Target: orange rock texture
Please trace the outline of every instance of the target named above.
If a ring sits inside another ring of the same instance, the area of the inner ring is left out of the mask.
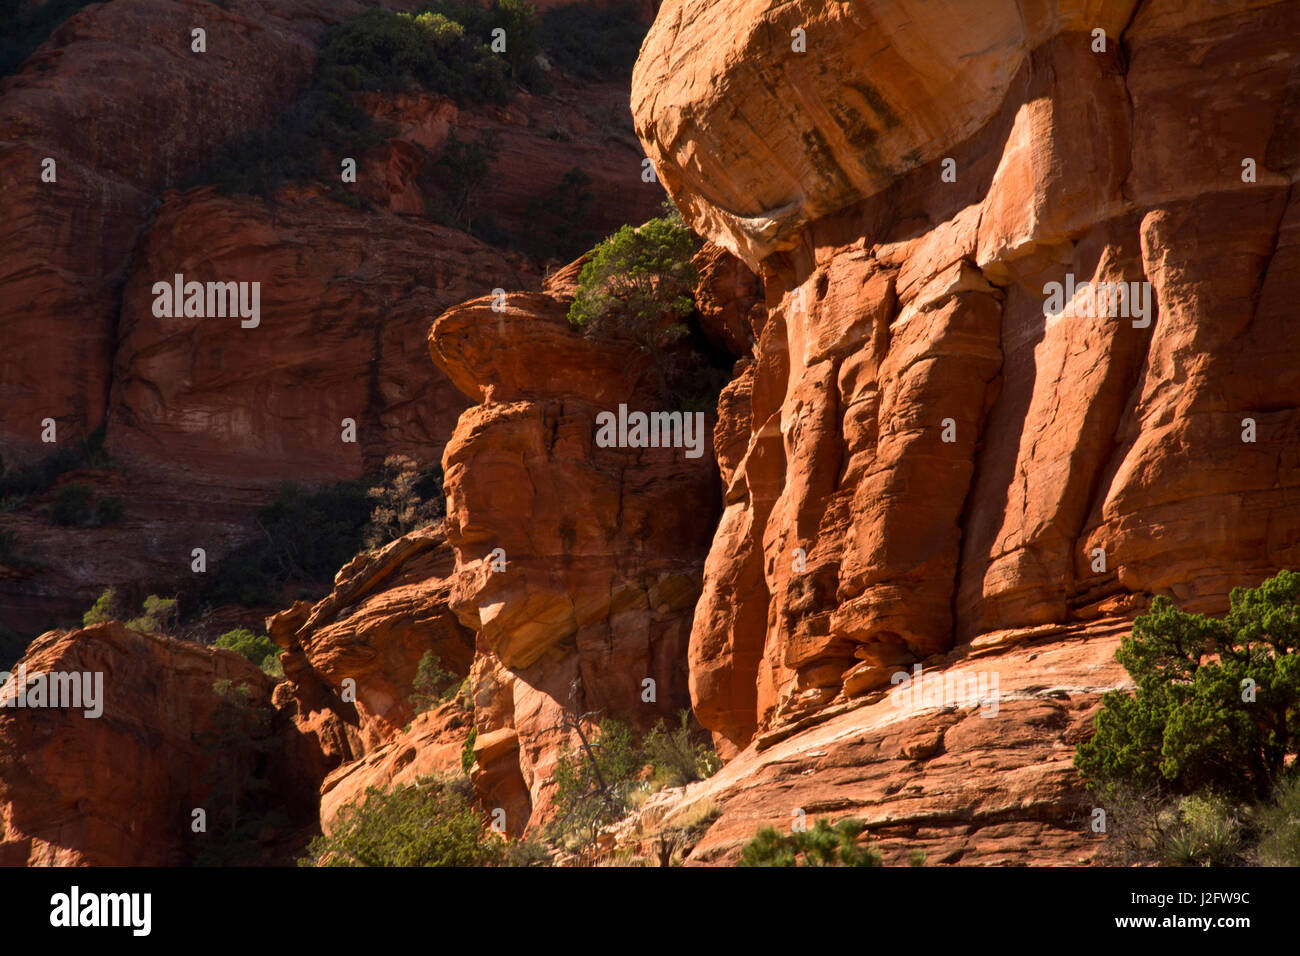
[[[271,701],[273,682],[241,656],[106,623],[71,632],[53,631],[34,641],[3,695],[0,724],[4,768],[0,776],[0,816],[5,824],[0,842],[0,863],[7,865],[178,865],[194,861],[217,835],[222,803],[217,781],[229,781],[240,759],[223,735],[215,683],[227,680],[248,689],[250,710],[261,714],[270,745],[270,782],[277,806],[291,819],[309,823],[326,765],[314,738],[300,733],[287,711],[275,709]],[[83,706],[37,707],[18,699],[17,674],[26,675],[29,688],[35,675],[92,676],[99,715]],[[195,809],[205,810],[205,830],[195,830]]]
[[[29,513],[0,517],[52,553],[88,550],[35,583],[32,569],[4,569],[9,606],[31,617],[53,610],[61,593],[187,556],[196,527],[234,543],[244,510],[279,479],[349,477],[393,450],[442,459],[446,519],[351,561],[323,601],[297,603],[266,621],[286,674],[276,685],[238,657],[107,625],[44,635],[27,652],[26,667],[110,673],[112,723],[49,711],[0,711],[2,863],[187,862],[195,851],[184,814],[207,798],[199,735],[211,729],[215,679],[246,680],[284,749],[275,770],[294,819],[330,829],[341,807],[380,787],[466,767],[485,808],[504,810],[508,834],[539,833],[554,805],[554,768],[578,713],[623,717],[641,731],[689,704],[727,762],[712,779],[655,795],[604,844],[643,852],[665,832],[704,824],[687,863],[733,864],[758,827],[825,815],[861,817],[889,863],[1074,864],[1098,859],[1072,757],[1106,691],[1128,686],[1113,650],[1155,594],[1206,613],[1224,610],[1229,590],[1300,564],[1300,345],[1288,320],[1300,293],[1300,83],[1295,68],[1300,9],[1292,0],[848,0],[664,0],[641,52],[630,97],[636,131],[666,190],[701,237],[696,325],[711,347],[736,359],[699,459],[676,448],[601,447],[596,416],[620,408],[661,411],[650,357],[570,328],[566,318],[581,262],[550,272],[427,219],[432,158],[453,133],[501,137],[503,184],[478,208],[516,235],[533,225],[529,202],[582,164],[604,198],[602,229],[654,213],[654,191],[636,186],[640,152],[606,118],[622,103],[612,87],[523,98],[502,109],[462,110],[438,96],[367,97],[366,108],[396,131],[360,162],[371,212],[347,209],[315,186],[281,191],[274,204],[166,188],[241,125],[194,131],[214,98],[259,121],[308,78],[320,25],[352,10],[272,5],[273,30],[232,8],[118,0],[76,17],[0,95],[0,179],[16,210],[4,225],[3,319],[18,344],[0,358],[7,440],[32,446],[46,414],[87,426],[104,419],[118,471],[87,478],[122,490],[138,551],[118,559],[108,529],[53,532]],[[208,77],[202,64],[164,72],[176,82],[131,93],[99,42],[113,32],[167,34],[140,56],[184,58],[189,19],[199,11],[266,69]],[[259,328],[155,315],[151,284],[173,275],[264,280]],[[464,683],[448,699],[417,715],[411,685],[426,652]],[[892,678],[917,669],[977,693],[900,702]],[[101,107],[126,133],[113,156],[87,157],[81,131]],[[166,100],[165,150],[136,149],[130,132]],[[67,157],[47,193],[32,171],[47,152]],[[64,314],[72,333],[41,344],[42,323]],[[342,417],[362,424],[358,445],[338,442]],[[156,502],[148,520],[133,518],[132,494]],[[46,381],[74,382],[49,401]]]
[[[286,677],[298,684],[323,683],[334,698],[335,707],[351,715],[348,722],[355,730],[349,756],[358,756],[395,737],[416,716],[410,698],[420,660],[427,652],[436,656],[444,670],[463,676],[468,673],[474,650],[473,637],[447,608],[453,557],[437,527],[412,532],[372,553],[359,555],[338,573],[333,592],[313,606],[303,601],[267,620],[267,632],[286,652],[282,658]],[[344,700],[345,681],[352,681],[350,700]]]
[[[136,236],[149,217],[155,193],[192,177],[224,140],[271,120],[311,78],[318,39],[327,24],[362,11],[365,5],[345,0],[310,6],[293,2],[211,4],[160,0],[128,0],[90,7],[65,22],[17,75],[5,80],[0,104],[0,174],[6,212],[0,231],[2,297],[0,315],[11,345],[0,358],[0,387],[5,395],[4,439],[11,446],[39,451],[40,421],[49,416],[62,423],[69,437],[92,431],[106,415],[114,350],[118,287],[125,278]],[[207,53],[192,52],[192,29],[207,31]],[[42,182],[42,159],[55,160],[56,182]]]
[[[724,396],[716,440],[727,491],[692,629],[689,667],[695,712],[726,748],[742,748],[759,734],[867,693],[900,667],[995,630],[1077,622],[1135,609],[1163,593],[1196,610],[1223,610],[1229,589],[1300,562],[1300,350],[1287,324],[1300,254],[1295,46],[1300,12],[1293,3],[1035,2],[1012,5],[865,0],[841,5],[667,1],[644,45],[634,78],[633,113],[648,154],[690,224],[762,272],[769,311],[751,361]]]
[[[995,697],[956,699],[957,707],[898,695],[886,689],[823,710],[798,728],[761,738],[707,780],[655,795],[619,828],[616,845],[651,858],[656,842],[703,822],[706,832],[684,848],[684,865],[735,865],[745,844],[765,825],[787,833],[800,819],[811,827],[816,817],[856,818],[866,823],[865,838],[888,865],[1082,865],[1103,860],[1104,841],[1089,827],[1094,804],[1081,789],[1071,761],[1076,743],[1089,733],[1103,692],[1132,685],[1112,655],[1127,625],[1113,621],[1003,633],[996,642],[929,660],[919,686],[933,678],[957,688],[993,688]]]
[[[21,539],[43,567],[0,564],[0,627],[27,637],[76,618],[106,587],[163,592],[186,580],[191,549],[202,546],[213,564],[257,533],[252,518],[286,480],[306,485],[357,478],[396,452],[436,463],[467,400],[428,363],[425,339],[430,319],[453,304],[497,289],[537,289],[545,265],[436,221],[449,178],[437,161],[450,136],[498,143],[490,178],[474,201],[475,217],[494,217],[502,234],[521,241],[540,218],[531,203],[549,200],[572,168],[586,174],[589,217],[581,224],[593,237],[656,214],[664,192],[640,177],[643,154],[632,128],[625,81],[580,81],[552,69],[545,96],[518,91],[507,106],[460,107],[433,93],[355,94],[386,138],[360,156],[348,204],[318,183],[288,185],[267,200],[191,186],[225,143],[254,129],[277,127],[286,108],[309,86],[324,31],[375,4],[349,1],[204,4],[129,0],[89,7],[58,28],[0,91],[0,180],[7,215],[0,225],[0,314],[9,346],[0,357],[0,451],[7,466],[35,461],[104,426],[110,467],[72,477],[124,502],[124,522],[109,529],[67,529],[41,517],[56,489],[30,497],[25,508],[0,511],[0,528]],[[156,313],[154,287],[182,275],[185,281],[258,283],[260,316],[256,327],[242,327],[240,317]],[[192,28],[206,30],[206,53],[192,51]],[[47,418],[57,424],[57,443],[41,441]],[[55,160],[55,181],[42,181],[44,158]],[[345,420],[355,423],[356,441],[343,441]]]
[[[447,505],[446,535],[457,556],[449,604],[463,623],[478,634],[478,651],[471,677],[480,772],[490,777],[479,789],[503,786],[502,780],[522,779],[536,820],[550,801],[551,770],[559,750],[570,742],[563,716],[589,712],[623,718],[643,730],[686,704],[685,652],[719,492],[711,452],[689,459],[684,448],[603,448],[596,443],[596,416],[622,405],[647,411],[660,409],[645,356],[629,347],[586,337],[568,327],[566,295],[557,291],[472,300],[446,312],[433,323],[429,338],[433,361],[477,404],[463,414],[443,456]]]

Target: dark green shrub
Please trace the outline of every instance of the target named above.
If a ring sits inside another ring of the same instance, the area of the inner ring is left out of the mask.
[[[208,759],[210,769],[199,776],[199,782],[209,787],[203,804],[209,819],[207,832],[195,840],[202,840],[194,862],[206,866],[250,865],[261,862],[260,838],[269,830],[284,826],[287,821],[275,806],[271,783],[267,776],[270,755],[281,745],[274,734],[270,707],[258,699],[252,686],[221,679],[212,685],[217,702],[209,728],[195,737]]]
[[[721,760],[710,745],[697,741],[691,725],[691,712],[683,708],[679,715],[679,725],[672,729],[661,719],[642,741],[643,756],[653,769],[653,780],[659,787],[678,787],[709,777],[721,767]]]
[[[820,817],[811,830],[782,834],[772,827],[765,827],[743,848],[740,866],[749,867],[839,866],[850,867],[876,867],[881,865],[881,855],[871,847],[857,845],[856,839],[866,827],[860,820],[848,819],[832,826],[828,818]]]
[[[95,501],[92,488],[85,483],[72,482],[63,486],[56,492],[50,514],[54,523],[62,526],[88,528],[116,523],[124,517],[124,506],[120,499],[113,497]]]
[[[110,587],[104,591],[88,611],[84,613],[82,620],[84,627],[122,618],[124,609],[116,591]]]
[[[245,628],[238,628],[224,633],[214,642],[214,646],[233,651],[244,657],[258,667],[263,667],[268,657],[278,657],[281,649],[265,635],[257,634]]]
[[[692,259],[696,249],[694,238],[677,216],[653,219],[638,228],[625,226],[591,250],[590,257],[580,273],[578,290],[568,313],[571,326],[584,329],[609,328],[609,333],[653,341],[658,346],[678,339],[668,336],[693,309],[693,290],[698,277]]]
[[[92,505],[93,490],[89,485],[79,482],[73,482],[63,486],[56,491],[50,515],[56,525],[72,527],[86,527],[90,522],[94,513]]]
[[[454,0],[429,8],[444,14],[464,26],[467,38],[474,42],[481,42],[490,54],[504,59],[509,79],[537,92],[545,92],[548,88],[537,65],[539,20],[535,8],[524,0],[498,0],[485,7],[470,0]],[[492,31],[498,27],[505,31],[506,51],[502,54],[491,53],[490,47]]]
[[[567,262],[575,258],[594,243],[598,237],[593,230],[583,227],[589,218],[594,197],[588,188],[593,181],[581,168],[575,167],[564,174],[559,184],[548,195],[531,197],[527,207],[527,222],[521,243],[524,251],[535,259],[541,261],[556,260]]]
[[[0,500],[4,500],[42,493],[50,489],[62,474],[78,468],[99,468],[108,465],[109,459],[104,447],[106,429],[101,425],[85,439],[58,450],[40,461],[22,467],[0,467]]]
[[[127,621],[125,625],[128,629],[148,633],[170,633],[176,626],[178,619],[177,600],[173,598],[165,599],[155,595],[149,595],[143,603],[140,616]]]
[[[303,585],[298,597],[311,600],[327,593],[337,570],[371,542],[385,543],[393,532],[405,533],[403,522],[425,523],[444,512],[441,471],[435,466],[417,470],[413,482],[405,466],[387,467],[383,474],[360,481],[346,481],[307,492],[290,482],[283,485],[277,500],[256,515],[261,536],[223,557],[201,599],[209,605],[236,604],[255,606],[278,603],[283,586],[292,581]],[[384,518],[384,508],[397,508],[391,518]],[[377,488],[381,494],[376,498],[369,493]]]
[[[277,603],[281,587],[288,581],[297,581],[327,589],[336,571],[364,547],[364,530],[370,518],[371,505],[362,482],[343,482],[305,493],[292,483],[285,483],[275,503],[258,512],[257,521],[263,535],[228,555],[220,563],[203,598],[212,605],[231,603],[253,606]]]
[[[647,25],[640,22],[631,4],[601,9],[580,3],[551,9],[542,15],[538,40],[556,68],[585,79],[600,80],[630,80],[632,70],[647,30]]]
[[[25,60],[65,21],[95,0],[45,0],[36,4],[25,0],[5,0],[0,5],[0,22],[4,22],[4,31],[0,38],[0,78],[16,72]]]
[[[19,541],[15,532],[6,530],[0,532],[0,564],[20,570],[29,571],[41,570],[44,566],[43,562],[25,550]]]
[[[444,3],[412,14],[373,9],[331,30],[322,46],[319,71],[323,87],[390,92],[435,92],[454,98],[463,105],[507,102],[512,76],[533,78],[526,65],[536,56],[536,18],[524,4],[509,2],[484,9],[472,4]],[[506,54],[499,56],[490,51],[491,31],[498,26],[506,30]]]
[[[341,809],[331,835],[314,839],[301,865],[342,866],[503,866],[539,862],[541,857],[532,847],[522,848],[489,831],[482,816],[471,805],[472,788],[466,779],[445,780],[429,777],[412,786],[400,785],[386,792],[370,787],[361,802]]]
[[[1085,779],[1102,793],[1121,785],[1167,793],[1215,792],[1244,801],[1264,800],[1272,793],[1300,739],[1300,574],[1285,570],[1255,589],[1234,588],[1228,614],[1221,619],[1183,613],[1164,597],[1156,597],[1149,612],[1135,620],[1132,636],[1124,639],[1116,655],[1137,685],[1136,693],[1109,692],[1095,721],[1096,734],[1077,747],[1075,763]]]
[[[344,156],[356,157],[381,139],[367,114],[342,92],[312,89],[291,106],[272,124],[235,137],[222,145],[211,164],[196,177],[196,182],[215,185],[222,194],[250,194],[268,198],[287,182],[313,179],[323,172],[322,153],[330,153],[331,179],[337,179],[339,160]]]
[[[579,728],[580,746],[566,749],[559,755],[554,772],[556,815],[552,825],[552,834],[558,839],[575,838],[582,847],[594,843],[602,827],[620,818],[628,809],[628,798],[638,772],[644,765],[631,728],[616,718],[607,718],[600,724],[599,733],[593,736]]]
[[[651,220],[638,229],[626,226],[591,250],[579,277],[579,286],[568,314],[570,324],[584,334],[630,345],[643,355],[654,375],[661,400],[682,411],[715,411],[718,394],[730,377],[726,367],[717,364],[720,360],[687,321],[694,313],[693,293],[699,275],[692,261],[697,242],[674,209],[665,217]]]
[[[438,218],[447,225],[475,233],[475,221],[479,197],[498,155],[498,138],[491,130],[473,141],[461,141],[453,130],[447,138],[440,155],[433,167],[441,172],[438,179],[442,191],[447,198],[437,209]]]
[[[461,764],[463,772],[468,775],[472,768],[475,760],[474,751],[474,746],[477,736],[477,726],[472,727],[465,743],[462,748],[461,757]]]
[[[226,142],[210,165],[196,177],[195,184],[214,184],[223,194],[244,193],[269,197],[286,182],[322,177],[335,184],[342,157],[356,157],[382,140],[385,130],[379,130],[351,95],[358,92],[434,92],[454,98],[462,105],[507,102],[513,81],[537,87],[543,84],[536,66],[536,17],[531,7],[517,0],[506,0],[484,9],[473,3],[444,3],[412,14],[374,8],[330,28],[324,36],[312,85],[275,123]],[[507,52],[498,56],[490,51],[491,31],[498,26],[506,30]],[[364,200],[348,189],[335,189],[335,198],[356,208],[364,207]],[[472,221],[462,189],[453,217]],[[472,166],[478,156],[461,157]]]
[[[426,651],[418,663],[416,675],[412,682],[413,692],[409,698],[417,714],[423,713],[456,696],[460,686],[461,680],[457,675],[443,668],[439,657],[431,651]]]
[[[123,502],[118,497],[101,498],[97,504],[91,522],[91,526],[103,526],[118,523],[123,519],[125,511]]]

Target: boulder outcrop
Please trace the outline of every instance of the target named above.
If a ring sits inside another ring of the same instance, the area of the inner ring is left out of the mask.
[[[0,863],[11,865],[180,865],[198,860],[229,825],[222,817],[233,787],[254,770],[256,755],[237,740],[257,740],[266,758],[265,782],[291,833],[294,825],[310,827],[325,765],[314,738],[301,734],[289,716],[271,704],[273,682],[240,655],[150,634],[138,633],[113,622],[69,632],[52,631],[35,640],[0,693],[0,742],[4,748],[0,776]],[[246,699],[235,707],[216,685],[222,681],[245,689]],[[89,694],[54,698],[56,678],[65,694],[74,686]],[[38,705],[34,690],[39,676],[47,687]],[[205,811],[200,829],[196,810]]]
[[[1105,841],[1090,829],[1095,804],[1081,789],[1071,761],[1076,743],[1088,733],[1104,692],[1131,686],[1112,654],[1128,627],[1122,620],[1004,632],[978,646],[927,661],[920,681],[869,694],[820,712],[798,727],[760,739],[707,780],[656,794],[619,829],[616,846],[651,860],[666,841],[687,865],[735,865],[745,844],[765,825],[787,833],[800,822],[811,828],[818,817],[859,819],[866,824],[864,839],[880,852],[885,865],[1085,865],[1103,860]]]
[[[1130,614],[1163,593],[1198,611],[1223,610],[1229,590],[1300,562],[1300,355],[1283,306],[1296,292],[1298,82],[1293,67],[1300,12],[1290,3],[1100,2],[944,5],[874,0],[827,6],[734,0],[689,4],[669,0],[649,34],[634,76],[633,108],[638,130],[664,184],[692,226],[761,271],[768,313],[751,359],[724,395],[715,441],[727,490],[690,641],[691,698],[701,720],[732,753],[761,734],[871,692],[899,669],[987,633]]]
[[[429,338],[433,361],[477,404],[463,414],[443,456],[447,505],[446,534],[457,555],[449,604],[465,626],[478,633],[478,655],[471,677],[483,788],[497,788],[521,776],[536,820],[549,804],[553,761],[569,740],[564,715],[618,716],[643,730],[686,705],[687,675],[682,663],[719,491],[710,448],[691,458],[682,447],[601,447],[597,440],[597,415],[625,405],[634,410],[656,411],[660,402],[646,356],[632,347],[585,336],[568,326],[566,297],[559,292],[476,299],[447,311],[433,323]]]

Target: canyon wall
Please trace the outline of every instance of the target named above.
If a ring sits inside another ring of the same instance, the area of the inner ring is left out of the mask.
[[[74,631],[53,631],[32,642],[19,670],[0,695],[0,865],[178,866],[204,859],[219,863],[220,840],[232,823],[223,814],[253,790],[255,777],[279,816],[279,822],[254,835],[257,854],[238,863],[267,863],[281,860],[295,833],[313,829],[318,788],[330,763],[315,737],[302,732],[283,703],[274,703],[275,682],[238,654],[128,629],[113,621]],[[71,676],[78,685],[75,697],[55,699],[58,675]],[[47,683],[40,703],[32,694],[37,675]]]
[[[2,504],[0,531],[12,534],[31,561],[0,560],[0,635],[22,640],[76,619],[107,586],[144,594],[195,586],[189,556],[201,546],[212,565],[257,533],[253,518],[287,480],[307,485],[359,478],[396,452],[436,464],[467,400],[427,361],[428,321],[447,307],[498,288],[536,290],[548,265],[446,225],[439,210],[454,178],[437,161],[451,136],[468,143],[493,138],[498,150],[475,200],[476,220],[492,217],[513,241],[540,223],[532,203],[552,198],[572,169],[587,176],[584,228],[596,236],[657,213],[663,189],[640,179],[642,152],[631,125],[625,81],[575,78],[551,69],[546,94],[516,90],[508,104],[466,106],[434,93],[358,93],[353,99],[374,119],[379,141],[357,156],[357,183],[337,185],[337,159],[321,158],[328,180],[286,184],[267,197],[225,196],[200,182],[225,145],[256,129],[277,130],[311,82],[324,32],[376,4],[359,2],[113,0],[71,16],[0,89],[0,182],[8,214],[0,227],[0,318],[9,346],[0,357],[0,460],[9,469],[68,449],[102,425],[108,464],[65,476],[123,501],[123,521],[100,528],[61,528],[47,514],[59,486]],[[154,283],[185,281],[260,283],[260,322],[244,328],[236,316],[156,315]],[[192,49],[192,28],[206,30],[204,53]],[[57,442],[42,441],[47,418],[57,425]],[[343,441],[344,419],[355,422],[356,441]],[[54,182],[44,181],[44,158],[54,160]]]
[[[729,389],[718,428],[726,507],[709,556],[689,652],[695,712],[727,747],[742,748],[757,735],[886,685],[891,672],[988,633],[1130,615],[1160,593],[1202,612],[1223,610],[1229,590],[1300,562],[1300,349],[1287,315],[1300,283],[1300,206],[1292,188],[1300,165],[1299,9],[1292,3],[1124,2],[931,3],[873,0],[837,4],[667,0],[644,46],[634,75],[633,108],[639,133],[666,187],[691,225],[762,273],[769,314],[750,367]],[[1095,305],[1084,283],[1125,283],[1126,297]],[[1070,289],[1053,304],[1050,283]]]
[[[177,446],[191,474],[249,471],[249,488],[292,464],[317,477],[351,474],[386,449],[442,451],[447,517],[347,564],[321,602],[301,601],[267,621],[287,678],[273,687],[233,657],[111,627],[47,634],[28,650],[28,665],[122,669],[126,688],[166,675],[164,692],[117,702],[126,744],[63,715],[29,716],[4,718],[0,741],[37,753],[30,778],[6,776],[4,862],[156,862],[192,853],[177,812],[206,797],[168,780],[134,742],[158,734],[169,761],[202,761],[199,749],[146,728],[166,720],[207,733],[214,678],[246,678],[286,746],[284,792],[325,828],[369,788],[467,768],[485,807],[505,809],[508,833],[538,832],[554,806],[554,768],[579,714],[626,719],[642,731],[689,703],[728,763],[713,779],[652,798],[619,837],[632,845],[690,815],[708,824],[687,862],[730,863],[760,825],[790,826],[792,814],[859,815],[893,863],[920,849],[935,863],[1087,863],[1097,850],[1071,756],[1106,692],[1127,682],[1112,653],[1136,614],[1160,593],[1193,610],[1222,611],[1229,590],[1300,563],[1300,349],[1286,322],[1300,282],[1300,214],[1292,188],[1300,165],[1300,7],[1266,0],[1026,0],[1011,2],[665,0],[641,53],[631,91],[636,129],[664,185],[705,244],[696,296],[700,334],[737,360],[699,460],[677,449],[601,447],[595,440],[599,412],[658,408],[646,355],[572,330],[566,317],[579,262],[543,278],[511,256],[418,218],[420,153],[455,127],[501,130],[512,174],[496,213],[523,229],[531,158],[555,120],[598,130],[592,115],[461,114],[433,97],[394,97],[369,104],[402,132],[367,157],[370,218],[309,189],[282,192],[274,208],[200,189],[162,194],[152,218],[100,217],[141,232],[135,258],[21,272],[61,303],[66,279],[104,306],[121,287],[121,317],[58,345],[49,361],[92,366],[67,415],[108,415],[110,447],[129,463]],[[197,273],[217,262],[282,277],[265,351],[242,357],[194,323],[152,316],[148,283],[176,254]],[[993,699],[900,708],[890,697],[891,675],[915,667],[1002,681]],[[219,515],[233,541],[238,518],[142,483],[139,492],[179,534]],[[422,714],[409,698],[424,653],[435,652],[461,685]],[[360,404],[385,437],[356,449],[337,446],[334,420]],[[157,796],[95,785],[120,746]],[[153,851],[109,823],[132,804],[170,836]],[[16,397],[39,389],[31,359],[14,354],[2,380]],[[97,575],[116,559],[107,530],[78,531]],[[605,193],[615,195],[627,145],[591,159]],[[189,546],[137,525],[137,538],[182,561]],[[239,411],[218,400],[234,387],[262,397]],[[543,163],[548,184],[565,168],[559,152]],[[4,93],[42,82],[25,71]],[[66,754],[90,754],[84,775]]]
[[[430,348],[434,361],[476,405],[463,414],[443,456],[447,498],[446,534],[457,556],[449,604],[465,626],[477,632],[478,652],[470,678],[479,743],[499,740],[499,751],[478,756],[481,772],[523,781],[535,821],[542,819],[550,801],[557,753],[573,743],[572,723],[581,714],[624,719],[642,732],[687,705],[686,646],[718,497],[717,479],[707,438],[700,457],[688,457],[684,448],[599,447],[594,427],[599,413],[620,407],[654,411],[661,407],[650,357],[635,348],[582,335],[565,318],[572,290],[562,273],[541,293],[472,300],[442,314],[430,329]]]

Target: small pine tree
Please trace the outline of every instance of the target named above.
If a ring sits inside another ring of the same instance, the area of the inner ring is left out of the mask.
[[[855,867],[877,867],[883,864],[879,852],[868,846],[861,846],[856,842],[866,825],[860,820],[846,819],[833,826],[827,817],[819,817],[812,829],[783,835],[772,827],[763,827],[743,849],[740,867],[828,867],[832,866]]]
[[[627,724],[614,718],[607,718],[600,723],[598,735],[591,736],[579,726],[575,728],[580,742],[578,747],[565,749],[558,758],[554,772],[556,816],[552,825],[552,833],[558,839],[574,838],[581,849],[594,844],[602,827],[618,819],[627,810],[629,792],[644,762],[631,729]]]
[[[110,588],[102,592],[90,609],[83,614],[82,621],[84,628],[97,624],[120,618],[123,612],[117,593],[114,589]]]
[[[443,702],[455,696],[460,685],[460,679],[453,673],[444,669],[438,656],[431,651],[426,651],[418,663],[416,675],[412,683],[413,693],[408,697],[417,714],[423,713]]]
[[[223,634],[214,643],[215,647],[233,651],[243,656],[255,665],[264,668],[267,660],[272,657],[278,658],[281,649],[265,635],[259,635],[245,628],[237,628]]]
[[[643,355],[652,369],[661,400],[689,404],[699,401],[702,392],[722,387],[701,355],[689,347],[690,328],[685,322],[694,310],[694,288],[699,276],[693,262],[695,240],[675,209],[667,217],[652,219],[638,228],[626,225],[593,249],[579,276],[579,285],[568,314],[569,325],[592,337],[624,343]]]
[[[1074,762],[1086,780],[1104,794],[1124,785],[1173,795],[1213,791],[1245,801],[1265,800],[1286,771],[1288,755],[1296,753],[1300,737],[1300,574],[1284,571],[1254,589],[1234,588],[1227,615],[1221,619],[1182,612],[1163,596],[1154,598],[1150,611],[1135,620],[1132,635],[1122,640],[1116,657],[1138,685],[1135,693],[1116,691],[1106,694],[1095,721],[1096,733],[1078,746]]]

